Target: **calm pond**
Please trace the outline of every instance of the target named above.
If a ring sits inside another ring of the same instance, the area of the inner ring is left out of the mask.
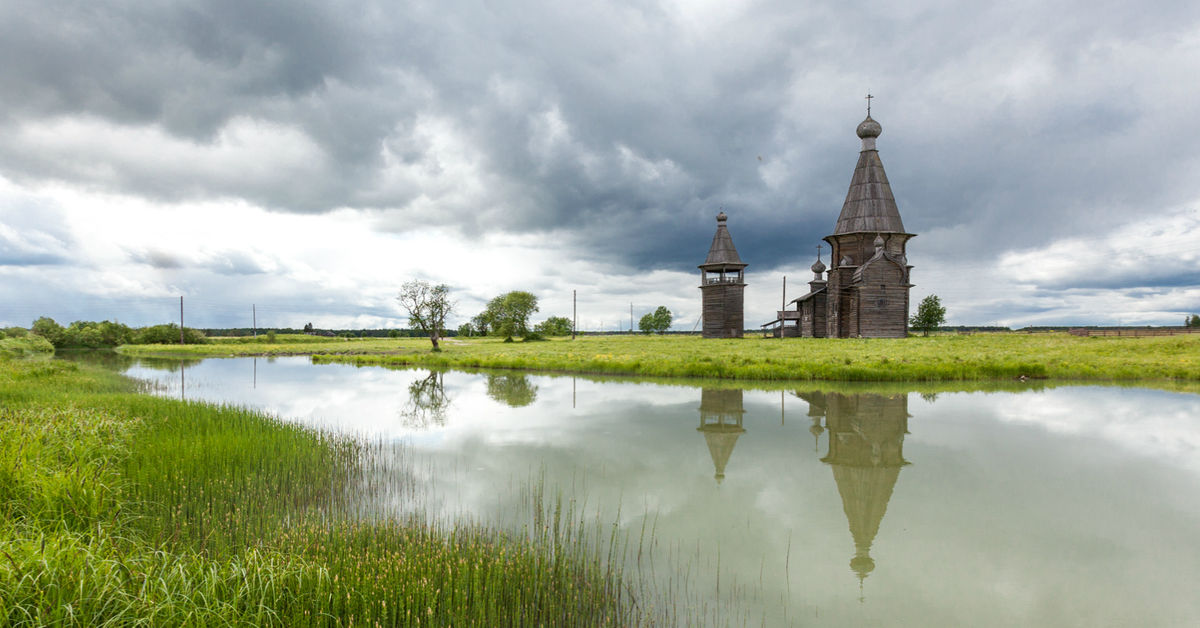
[[[253,406],[299,423],[402,444],[418,482],[427,483],[431,514],[446,517],[466,516],[503,525],[531,482],[576,501],[576,510],[630,536],[634,554],[640,540],[652,535],[642,569],[676,593],[683,617],[714,624],[866,626],[1200,626],[1200,396],[1136,388],[1068,386],[999,392],[922,392],[914,387],[842,388],[826,383],[772,390],[702,387],[684,380],[660,383],[513,372],[485,373],[316,365],[301,357],[122,362],[115,366],[132,376],[157,382],[160,394]]]

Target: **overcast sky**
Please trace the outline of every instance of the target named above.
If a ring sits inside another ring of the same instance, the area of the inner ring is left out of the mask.
[[[401,327],[408,323],[393,299],[402,282],[415,278],[450,284],[458,303],[457,326],[502,291],[527,289],[541,298],[540,318],[571,313],[571,290],[578,289],[580,328],[612,330],[662,304],[676,313],[676,329],[692,329],[700,312],[699,273],[722,207],[747,270],[747,327],[774,319],[786,274],[791,298],[804,293],[818,244],[834,227],[861,146],[854,132],[872,92],[872,113],[884,130],[877,144],[908,231],[914,304],[930,292],[941,296],[951,325],[1177,324],[1200,308],[1200,153],[1196,146],[1200,66],[1200,4],[1190,0],[967,3],[954,1],[846,2],[691,0],[594,3],[192,0],[185,2],[0,0],[0,324],[28,326],[37,316],[146,324],[173,321],[184,295],[189,327],[249,326],[254,304],[260,326]]]

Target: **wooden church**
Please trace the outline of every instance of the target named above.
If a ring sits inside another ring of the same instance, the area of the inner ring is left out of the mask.
[[[855,548],[855,554],[848,564],[861,582],[876,568],[870,551],[888,507],[901,469],[910,463],[903,456],[903,441],[908,432],[907,395],[846,394],[814,391],[796,393],[809,404],[809,415],[815,418],[813,434],[817,436],[827,430],[828,454],[820,460],[831,466]],[[819,420],[824,417],[825,427],[820,427]]]
[[[832,250],[828,271],[819,257],[812,267],[814,277],[809,283],[808,293],[787,303],[776,320],[764,326],[775,326],[775,334],[782,337],[902,338],[907,336],[911,266],[906,261],[906,242],[916,235],[906,232],[876,147],[876,139],[881,133],[881,125],[871,117],[868,105],[868,116],[856,129],[863,145],[834,233],[824,238]],[[794,305],[796,309],[786,310],[786,305]]]

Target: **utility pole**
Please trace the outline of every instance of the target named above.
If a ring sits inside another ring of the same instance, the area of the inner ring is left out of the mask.
[[[257,336],[256,329],[256,305],[252,303],[252,324],[253,336],[255,337]]]
[[[575,340],[576,336],[577,322],[577,290],[573,290],[573,308],[572,331],[572,340]]]
[[[786,295],[786,275],[783,276],[782,297],[782,303],[781,310],[786,310],[787,306]]]
[[[633,333],[633,305],[631,301],[630,306],[630,333]]]
[[[180,299],[180,344],[183,345],[184,343],[184,314],[183,297],[181,294]],[[181,373],[181,379],[182,377],[182,371]]]

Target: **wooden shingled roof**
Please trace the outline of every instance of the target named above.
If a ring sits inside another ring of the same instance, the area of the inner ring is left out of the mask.
[[[879,155],[874,146],[874,135],[878,135],[878,124],[868,117],[860,127],[860,135],[864,140],[864,145],[852,178],[844,204],[836,224],[834,235],[859,232],[884,233],[905,233],[899,212]],[[869,122],[874,124],[873,134],[864,135],[861,130]]]
[[[734,245],[726,225],[727,216],[722,212],[717,215],[718,226],[704,264],[698,267],[703,268],[717,268],[721,267],[732,268],[743,268],[748,265],[742,262]]]

